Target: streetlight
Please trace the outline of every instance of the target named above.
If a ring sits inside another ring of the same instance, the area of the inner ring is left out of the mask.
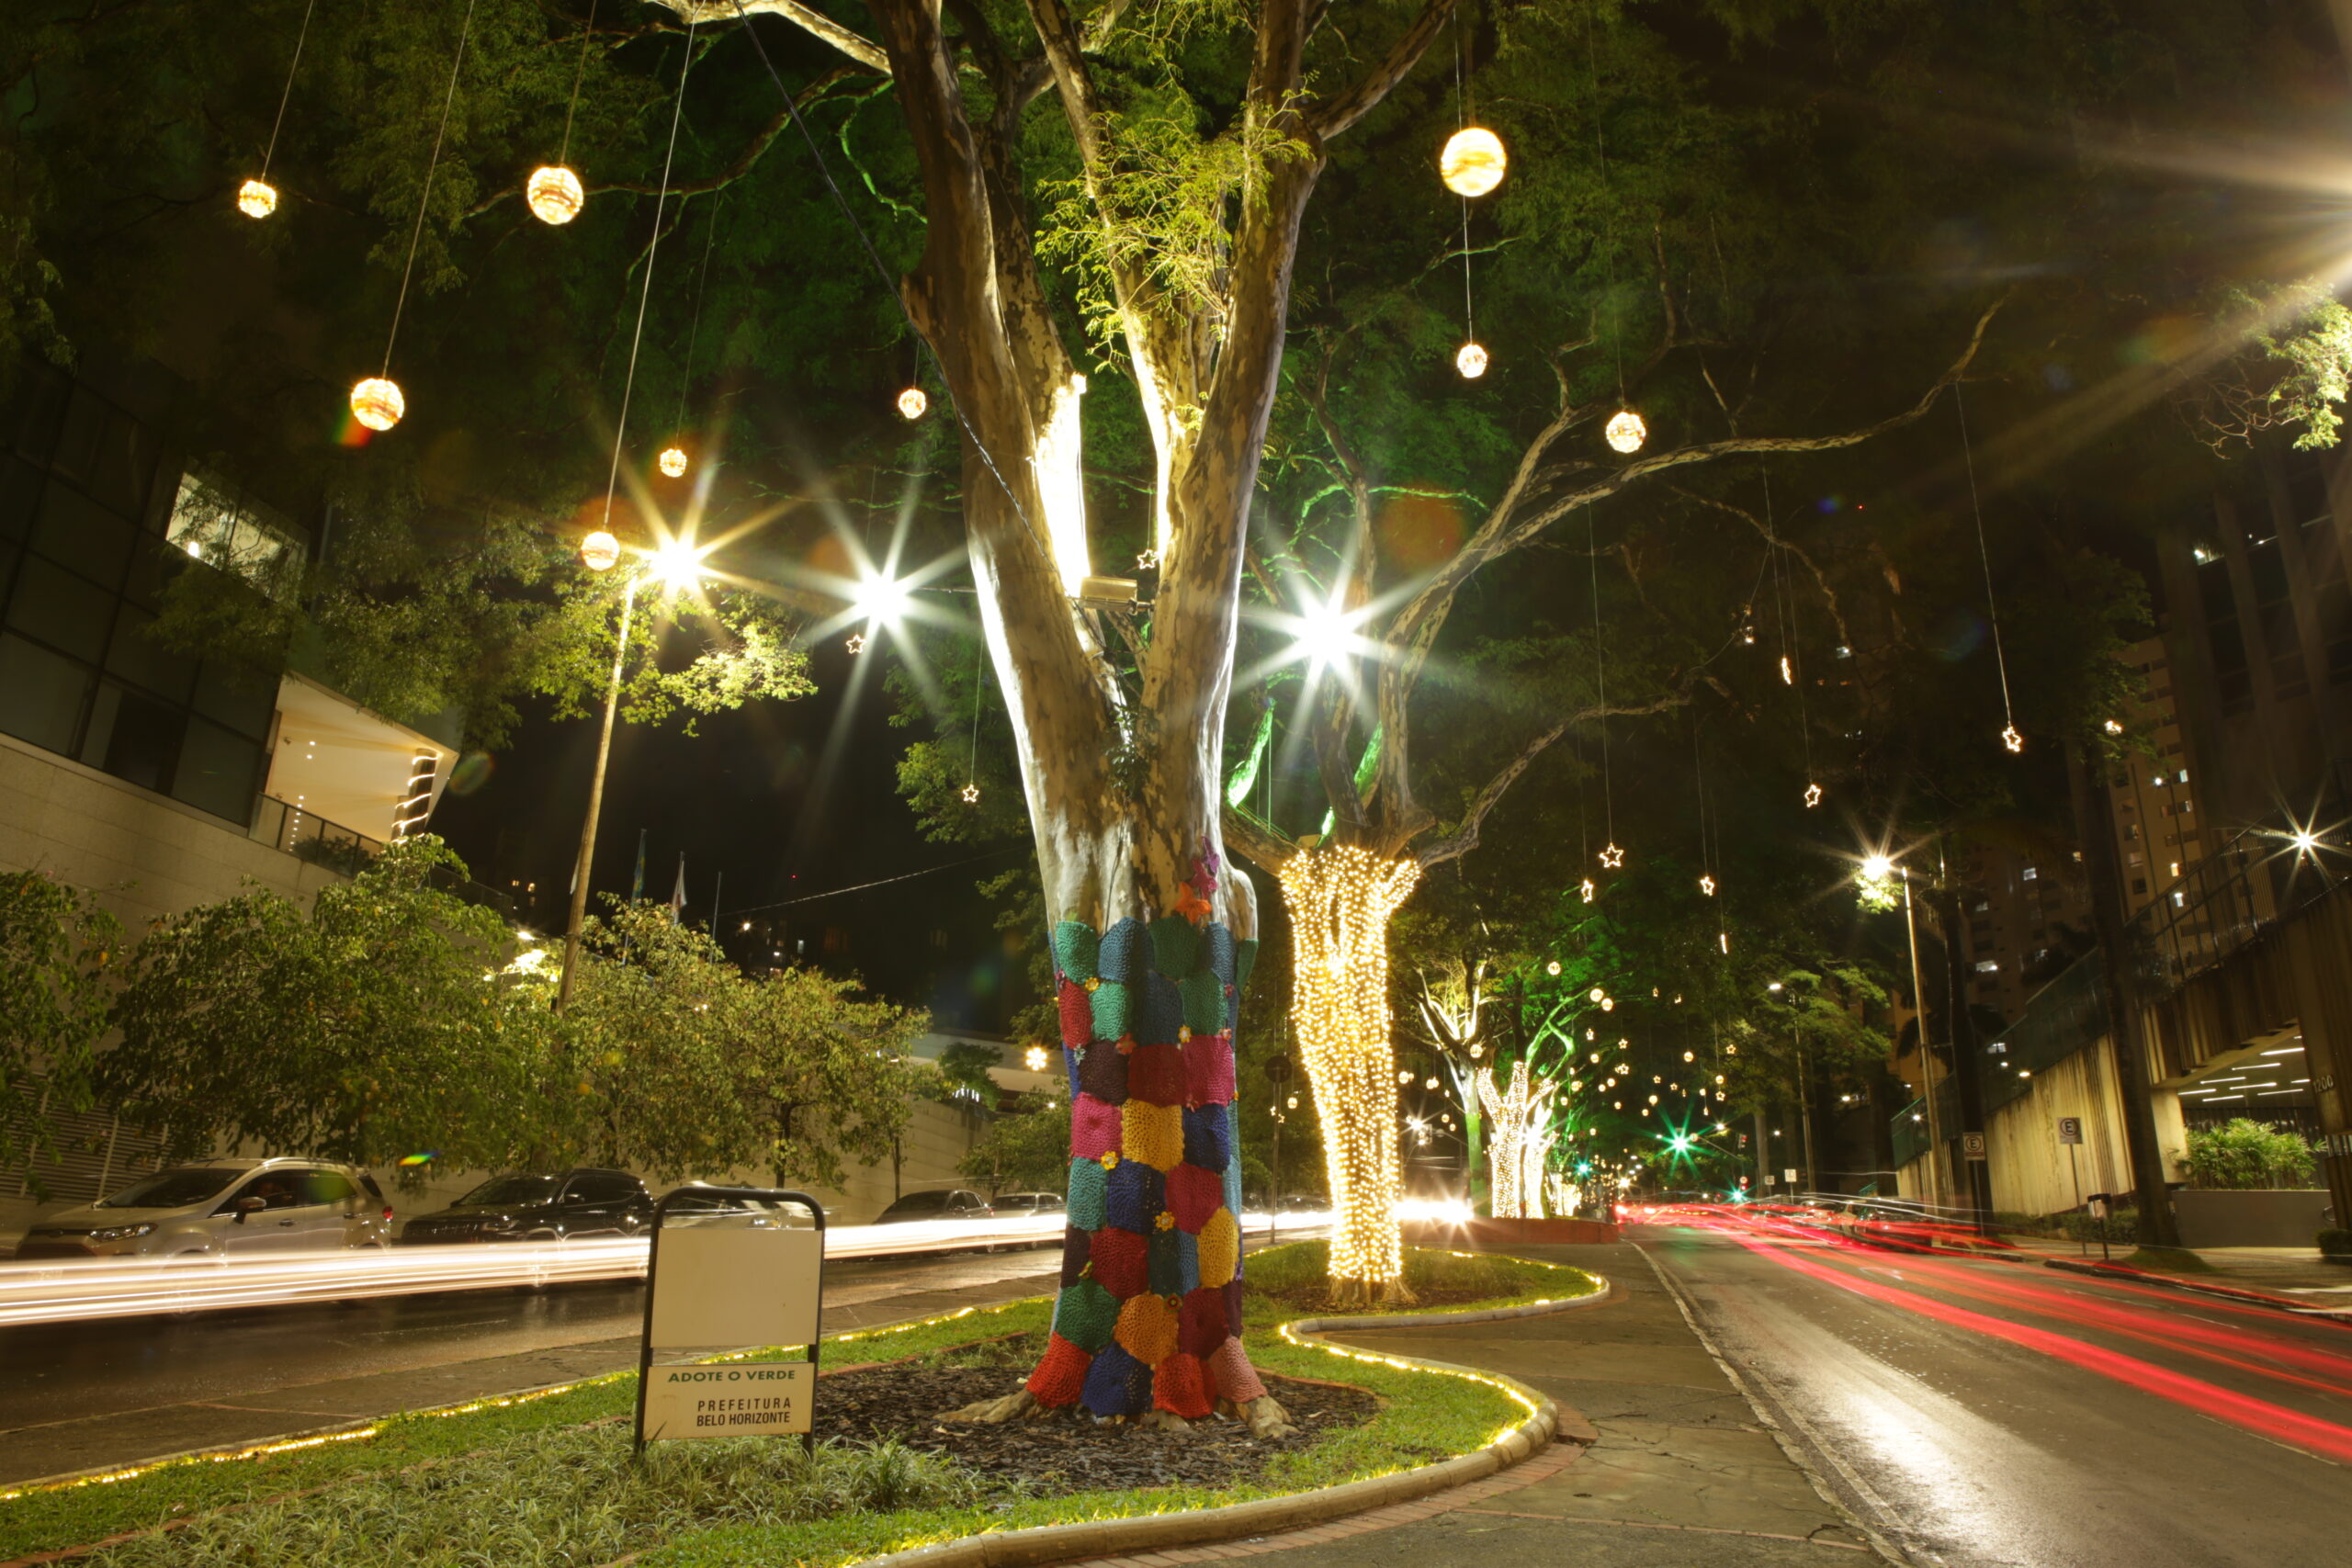
[[[594,842],[632,621],[635,597],[639,585],[650,579],[663,591],[678,591],[694,586],[701,581],[701,558],[707,552],[682,539],[672,539],[648,553],[641,570],[628,576],[592,774],[591,789],[575,864],[567,921],[564,953],[556,1005],[559,1011],[567,1006],[571,995],[585,913]],[[583,539],[580,553],[583,564],[599,573],[612,569],[619,560],[622,549],[611,533],[600,530]]]

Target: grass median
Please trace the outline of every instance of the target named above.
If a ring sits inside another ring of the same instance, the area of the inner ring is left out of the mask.
[[[1225,1488],[1181,1485],[1041,1495],[896,1444],[821,1444],[812,1458],[793,1442],[745,1438],[654,1446],[642,1466],[629,1458],[633,1371],[544,1393],[396,1416],[350,1436],[240,1459],[173,1461],[98,1483],[0,1496],[0,1562],[61,1550],[96,1548],[81,1561],[108,1568],[420,1568],[464,1564],[597,1568],[627,1555],[640,1568],[700,1568],[719,1564],[835,1564],[987,1530],[1159,1513],[1305,1491],[1408,1468],[1481,1447],[1525,1416],[1518,1401],[1486,1382],[1341,1359],[1282,1341],[1272,1330],[1301,1313],[1288,1296],[1321,1262],[1301,1243],[1252,1256],[1246,1311],[1251,1356],[1264,1372],[1359,1386],[1383,1402],[1368,1419],[1274,1457],[1252,1482]],[[827,1362],[948,1361],[958,1347],[1014,1333],[1043,1337],[1051,1303],[1038,1299],[828,1340]],[[1589,1293],[1597,1283],[1580,1272],[1536,1263],[1473,1273],[1456,1254],[1415,1255],[1430,1278],[1482,1279],[1494,1293],[1440,1310]]]

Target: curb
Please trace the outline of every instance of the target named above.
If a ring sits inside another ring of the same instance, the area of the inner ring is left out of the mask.
[[[2327,1322],[2352,1327],[2352,1308],[2318,1307],[2297,1301],[2234,1286],[2185,1279],[2121,1265],[2061,1258],[2044,1258],[2040,1260],[2042,1267],[2097,1277],[2150,1283],[2289,1314],[2301,1320]]]
[[[1479,1323],[1543,1315],[1600,1304],[1617,1293],[1607,1280],[1589,1296],[1503,1308],[1440,1314],[1312,1318],[1286,1322],[1277,1330],[1286,1340],[1355,1359],[1436,1372],[1487,1383],[1512,1395],[1531,1412],[1526,1419],[1482,1449],[1430,1465],[1315,1491],[1218,1507],[983,1534],[860,1561],[856,1568],[1024,1568],[1108,1555],[1127,1555],[1262,1535],[1319,1524],[1340,1517],[1415,1500],[1478,1481],[1518,1464],[1559,1438],[1586,1444],[1598,1438],[1593,1429],[1578,1413],[1563,1413],[1550,1397],[1507,1376],[1436,1360],[1355,1350],[1322,1340],[1324,1331]]]

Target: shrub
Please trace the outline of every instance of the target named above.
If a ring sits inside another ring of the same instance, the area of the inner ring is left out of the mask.
[[[2111,1244],[2132,1244],[2139,1237],[2137,1209],[2112,1209],[2103,1219],[2082,1213],[2070,1213],[2061,1216],[2066,1236],[2080,1241],[2106,1241]]]
[[[2316,1238],[2318,1247],[2323,1255],[2332,1258],[2352,1258],[2352,1229],[2330,1228],[2320,1230]]]
[[[2218,1128],[2196,1128],[2188,1131],[2187,1166],[2192,1186],[2204,1189],[2242,1190],[2305,1186],[2312,1180],[2316,1160],[2310,1144],[2301,1136],[2241,1116]]]

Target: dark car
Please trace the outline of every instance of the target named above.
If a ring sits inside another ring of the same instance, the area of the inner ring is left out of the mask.
[[[399,1239],[404,1245],[560,1239],[579,1236],[642,1235],[650,1226],[653,1204],[646,1187],[638,1178],[619,1170],[582,1168],[550,1174],[519,1173],[498,1176],[481,1184],[447,1209],[409,1220]]]
[[[907,1193],[888,1207],[873,1223],[878,1224],[922,1221],[978,1220],[993,1218],[995,1212],[989,1202],[975,1192],[965,1190],[940,1189]]]

